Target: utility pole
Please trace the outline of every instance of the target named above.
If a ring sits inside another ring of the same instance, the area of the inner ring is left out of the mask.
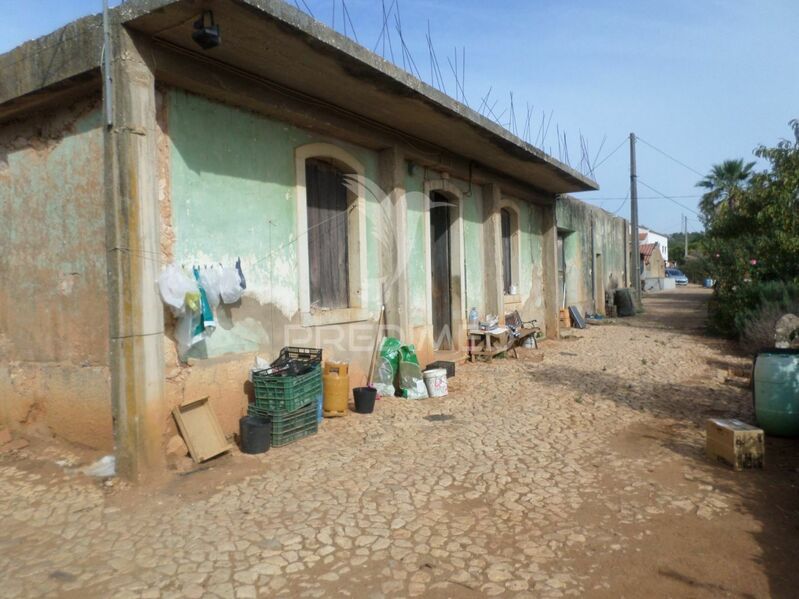
[[[632,280],[635,287],[635,296],[638,307],[642,303],[641,281],[640,246],[638,215],[637,173],[635,148],[636,138],[635,133],[630,133],[630,187],[631,209],[632,249],[632,266],[634,273]]]
[[[688,246],[687,227],[688,217],[683,214],[683,221],[684,225],[683,229],[684,235],[684,258],[687,259],[688,257]]]

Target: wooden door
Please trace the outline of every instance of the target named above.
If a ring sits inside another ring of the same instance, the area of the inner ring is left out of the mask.
[[[435,349],[452,349],[452,340],[451,259],[450,207],[446,198],[438,194],[433,194],[431,201],[434,206],[430,210],[431,252],[432,302],[433,337]]]
[[[505,295],[510,294],[510,290],[512,285],[512,242],[511,219],[510,211],[502,208],[500,212],[501,220],[502,261],[503,273],[503,291]]]
[[[306,163],[307,219],[308,229],[307,234],[308,246],[310,286],[310,298],[312,306],[320,308],[345,308],[349,306],[348,239],[348,205],[347,190],[344,184],[344,174],[334,166],[322,161],[309,159]]]

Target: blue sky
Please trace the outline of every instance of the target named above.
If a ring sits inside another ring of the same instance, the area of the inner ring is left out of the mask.
[[[455,91],[454,78],[446,59],[466,49],[465,90],[468,103],[475,109],[491,87],[495,115],[507,110],[501,120],[508,122],[510,91],[514,96],[517,129],[523,130],[527,103],[534,105],[532,136],[537,136],[542,113],[553,116],[543,149],[559,156],[555,130],[566,131],[572,165],[580,166],[579,133],[585,138],[592,160],[605,136],[600,162],[632,132],[691,168],[683,167],[641,142],[638,147],[640,222],[665,233],[679,231],[682,213],[689,215],[689,230],[700,230],[695,213],[699,193],[695,181],[713,164],[728,158],[752,158],[752,150],[760,143],[771,145],[789,134],[788,120],[799,117],[799,61],[796,27],[799,22],[799,3],[795,0],[577,0],[515,0],[488,3],[483,0],[399,0],[403,37],[424,80],[430,81],[430,63],[426,36],[428,21],[448,92]],[[102,0],[0,0],[0,53],[79,17],[100,10]],[[626,143],[594,172],[602,189],[583,198],[629,218],[629,151]],[[373,49],[382,29],[381,4],[375,0],[347,0],[347,8],[360,43]],[[334,0],[299,0],[299,5],[327,24],[332,24]],[[402,64],[398,35],[392,18],[390,26],[396,61]],[[336,2],[336,29],[343,32],[341,1]],[[671,197],[687,209],[661,197],[653,189]]]

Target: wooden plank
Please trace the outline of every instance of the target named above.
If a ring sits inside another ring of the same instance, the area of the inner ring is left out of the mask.
[[[208,401],[208,396],[181,405],[173,409],[173,415],[181,434],[184,439],[195,462],[199,463],[230,450],[232,446],[227,442],[220,425],[213,412]]]

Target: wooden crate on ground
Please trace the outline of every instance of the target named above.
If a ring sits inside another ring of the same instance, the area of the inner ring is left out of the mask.
[[[208,396],[200,399],[185,403],[173,409],[173,414],[181,434],[188,447],[192,458],[198,463],[214,457],[231,449],[231,445],[227,442],[220,425],[210,406]]]
[[[736,470],[763,467],[765,450],[764,443],[764,434],[762,430],[736,419],[708,419],[706,427],[706,453],[710,459],[727,462]]]

